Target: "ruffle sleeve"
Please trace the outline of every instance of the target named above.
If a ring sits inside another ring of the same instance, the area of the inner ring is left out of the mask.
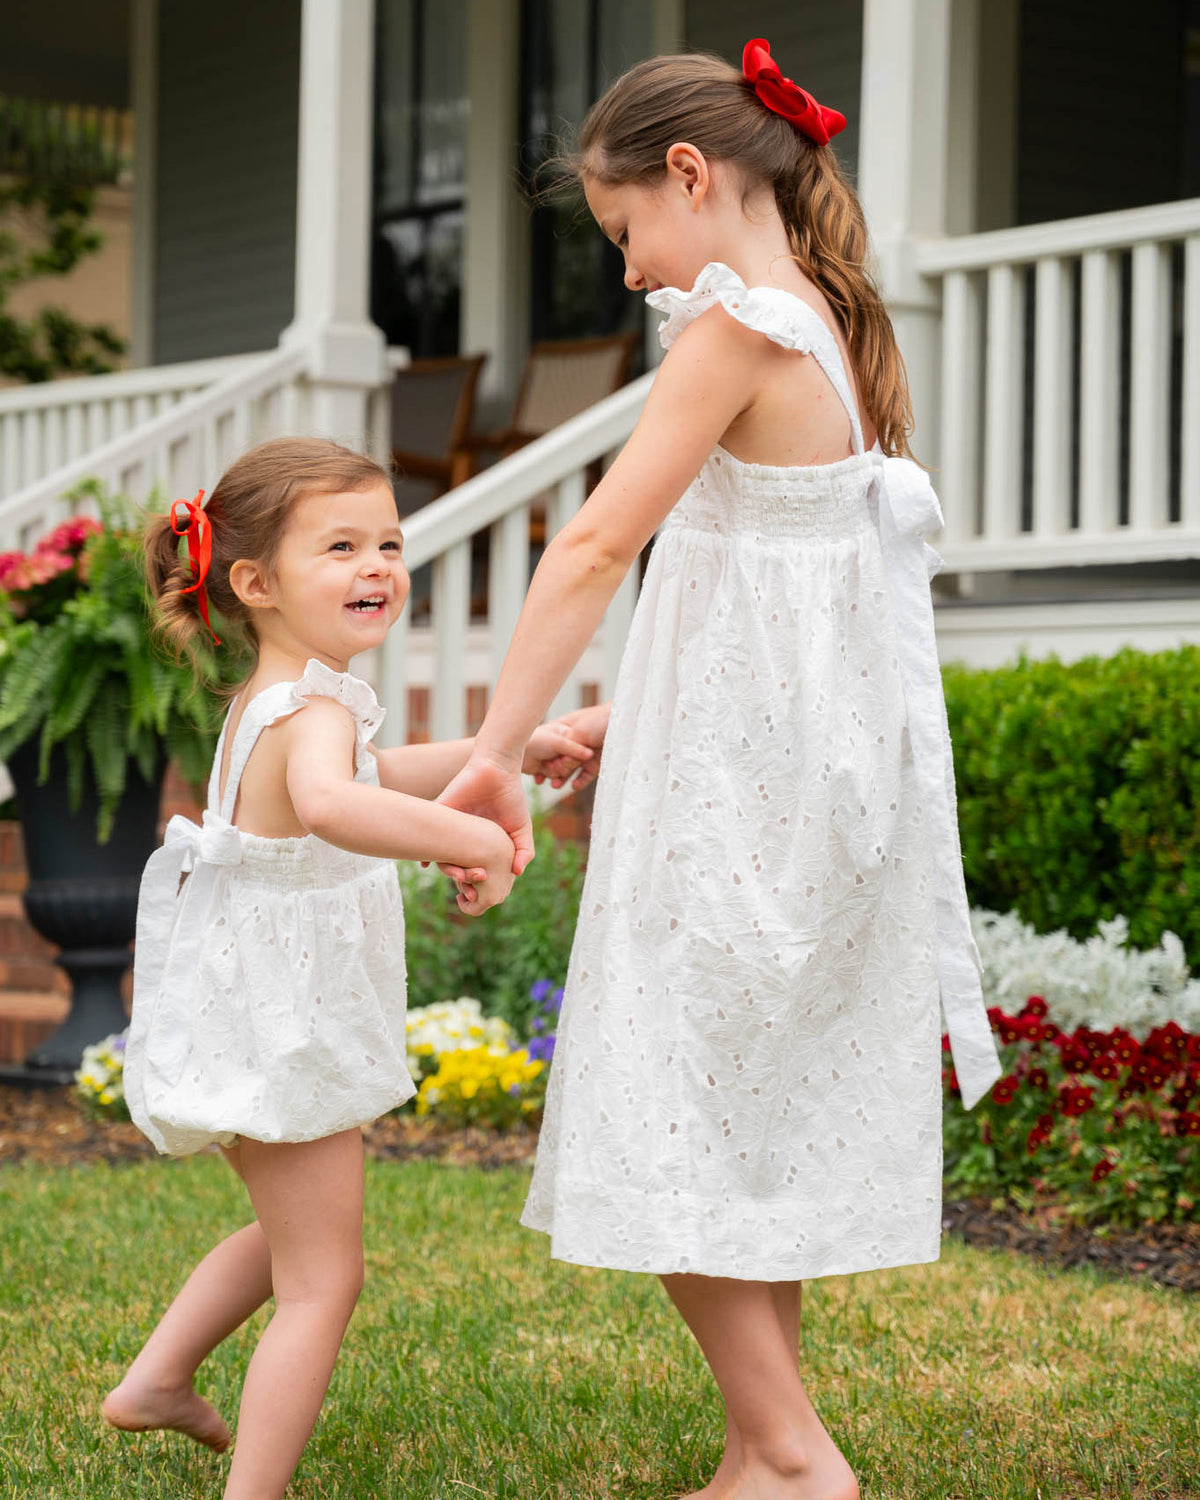
[[[711,262],[702,269],[690,291],[664,287],[647,295],[647,305],[667,315],[658,332],[663,349],[668,348],[689,324],[719,302],[727,313],[749,329],[762,333],[785,348],[804,353],[811,352],[814,334],[805,317],[806,305],[792,293],[779,289],[763,287],[748,288],[732,269],[722,263]],[[822,320],[815,310],[807,309],[818,324]]]
[[[368,683],[348,673],[338,673],[317,659],[310,659],[299,679],[290,685],[288,705],[281,710],[280,715],[302,708],[310,697],[328,697],[347,708],[354,718],[356,727],[356,763],[360,760],[366,746],[373,738],[384,720],[385,712]]]

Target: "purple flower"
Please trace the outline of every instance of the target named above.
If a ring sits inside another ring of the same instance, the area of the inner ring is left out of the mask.
[[[555,1047],[555,1038],[552,1034],[547,1036],[539,1036],[534,1038],[529,1042],[527,1050],[529,1057],[533,1060],[548,1062],[553,1058]]]
[[[543,1002],[549,994],[552,988],[550,980],[541,980],[536,982],[532,985],[530,993],[533,1000],[539,1004]]]
[[[550,997],[550,1003],[556,1015],[560,1012],[564,994],[564,988],[560,986],[553,991]]]
[[[123,1034],[114,1039],[111,1050],[115,1053],[124,1053],[126,1046],[126,1038]]]

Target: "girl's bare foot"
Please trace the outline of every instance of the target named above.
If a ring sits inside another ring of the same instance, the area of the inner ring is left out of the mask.
[[[732,1422],[727,1422],[726,1446],[718,1469],[709,1483],[701,1489],[682,1496],[680,1500],[725,1500],[731,1493],[741,1458],[741,1447],[740,1436]]]
[[[818,1451],[809,1459],[796,1464],[776,1465],[746,1457],[725,1494],[728,1500],[859,1500],[859,1488],[853,1472],[835,1447],[832,1452]]]
[[[128,1376],[105,1399],[101,1408],[103,1417],[110,1425],[125,1431],[168,1429],[179,1431],[218,1452],[226,1451],[231,1441],[230,1430],[215,1408],[188,1386],[171,1390],[138,1385]]]

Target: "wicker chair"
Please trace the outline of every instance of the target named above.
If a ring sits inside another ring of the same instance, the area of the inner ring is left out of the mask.
[[[527,360],[509,426],[491,433],[467,439],[466,446],[473,456],[487,454],[504,457],[618,390],[626,381],[640,335],[633,333],[591,339],[546,342],[533,345]]]
[[[480,354],[471,356],[416,360],[396,372],[392,387],[392,457],[399,475],[395,487],[399,512],[404,517],[463,481],[471,474],[472,458],[467,446],[477,383],[487,355]]]

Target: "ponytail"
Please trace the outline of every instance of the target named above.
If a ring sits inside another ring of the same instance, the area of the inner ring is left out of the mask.
[[[612,185],[628,182],[651,184],[663,175],[667,150],[676,142],[687,141],[712,160],[726,162],[740,171],[745,197],[770,184],[797,263],[824,293],[846,339],[862,398],[885,454],[908,457],[912,417],[905,368],[884,303],[866,268],[868,238],[861,206],[842,174],[831,146],[816,144],[762,102],[744,73],[716,56],[685,54],[648,59],[617,79],[591,109],[582,127],[574,171]]]

